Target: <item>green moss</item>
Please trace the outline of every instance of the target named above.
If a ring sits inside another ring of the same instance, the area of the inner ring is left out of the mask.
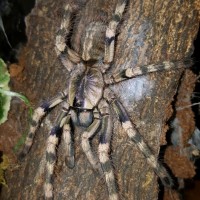
[[[9,161],[8,157],[3,154],[2,153],[0,160],[0,184],[5,185],[3,186],[7,186],[4,174],[5,170],[7,169],[9,165]]]

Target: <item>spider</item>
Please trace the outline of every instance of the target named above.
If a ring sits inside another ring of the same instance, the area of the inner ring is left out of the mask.
[[[127,0],[118,0],[111,18],[107,23],[90,21],[85,29],[81,39],[72,32],[71,36],[73,41],[78,40],[79,48],[75,45],[66,43],[66,36],[69,35],[71,28],[71,19],[74,13],[74,5],[69,3],[65,6],[63,20],[56,37],[55,49],[63,64],[71,73],[68,88],[49,101],[46,101],[34,111],[29,132],[26,139],[25,145],[19,157],[23,158],[29,151],[32,145],[35,134],[41,120],[48,111],[62,102],[63,105],[62,110],[56,121],[54,126],[51,131],[47,141],[46,156],[46,174],[44,190],[46,199],[53,199],[53,176],[56,159],[56,150],[61,133],[65,144],[66,150],[66,164],[69,168],[73,168],[75,164],[72,137],[71,124],[87,128],[82,134],[81,146],[88,160],[93,168],[97,170],[105,176],[106,183],[110,200],[115,200],[119,199],[117,186],[110,157],[110,144],[112,136],[112,124],[111,109],[114,109],[123,129],[128,135],[131,141],[133,141],[146,158],[148,163],[154,170],[161,180],[164,186],[172,188],[173,184],[172,179],[162,164],[157,159],[131,121],[127,112],[123,105],[117,98],[109,86],[132,78],[152,72],[179,68],[191,64],[187,61],[182,61],[172,62],[166,61],[157,65],[150,65],[133,68],[130,67],[112,75],[107,72],[114,58],[114,48],[117,28],[122,19],[125,8],[127,5]],[[98,130],[100,135],[98,150],[98,158],[91,148],[90,139],[94,137]],[[104,36],[104,43],[95,48],[96,39],[99,32]],[[79,31],[84,29],[80,22],[76,27]]]

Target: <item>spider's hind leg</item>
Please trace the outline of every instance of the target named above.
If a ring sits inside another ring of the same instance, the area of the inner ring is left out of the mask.
[[[34,110],[34,112],[31,120],[29,132],[26,138],[25,144],[23,149],[21,153],[19,155],[19,160],[24,160],[22,159],[26,156],[30,149],[32,145],[35,134],[36,131],[39,125],[41,120],[45,115],[47,112],[60,103],[67,97],[67,94],[65,90],[64,92],[60,92],[56,97],[52,98],[53,99],[47,102],[42,103],[41,106]]]
[[[142,135],[139,133],[130,120],[126,111],[122,104],[118,101],[114,94],[110,89],[106,89],[104,92],[104,96],[110,103],[114,109],[124,130],[127,134],[133,143],[134,142],[137,146],[138,148],[143,154],[146,158],[149,164],[154,170],[157,175],[158,175],[162,182],[165,187],[172,188],[174,185],[173,181],[171,177],[163,165],[158,161],[156,157],[152,152],[148,145],[144,142]]]
[[[46,176],[44,188],[45,195],[45,199],[53,199],[53,174],[56,161],[56,148],[58,144],[59,138],[62,132],[63,127],[68,119],[68,106],[64,107],[61,113],[57,119],[55,124],[56,124],[52,129],[49,136],[47,141],[46,158],[46,163],[47,161],[46,168]]]
[[[73,1],[69,1],[64,8],[64,10],[60,27],[56,35],[55,50],[57,55],[61,60],[62,64],[70,71],[72,70],[73,63],[79,63],[81,60],[78,54],[73,50],[68,47],[66,43],[66,37],[68,36],[71,29],[72,21],[72,17],[78,8]]]
[[[109,195],[109,200],[117,200],[119,199],[118,194],[117,186],[115,178],[114,173],[113,167],[110,158],[110,144],[112,132],[112,118],[111,118],[109,106],[105,100],[101,100],[98,107],[102,116],[102,124],[101,131],[99,149],[98,147],[99,157],[100,161],[103,172],[105,176],[107,186]]]
[[[115,38],[116,32],[117,27],[120,22],[122,18],[123,13],[125,9],[126,3],[127,5],[127,0],[119,0],[117,3],[115,10],[115,11],[111,20],[108,25],[107,30],[106,28],[105,46],[104,64],[105,70],[109,68],[110,64],[113,60],[114,54]]]

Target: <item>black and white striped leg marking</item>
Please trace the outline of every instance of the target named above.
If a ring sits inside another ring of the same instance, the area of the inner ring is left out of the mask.
[[[58,56],[63,52],[64,52],[67,46],[66,45],[66,37],[69,33],[70,30],[71,20],[73,9],[71,5],[69,4],[68,4],[64,7],[63,20],[62,19],[61,24],[58,32],[57,33],[55,47],[56,52]]]
[[[143,154],[146,158],[151,167],[152,167],[161,180],[164,186],[167,187],[172,188],[173,186],[173,181],[171,177],[168,173],[163,165],[158,161],[156,157],[152,152],[149,147],[144,141],[143,138],[134,126],[130,120],[127,113],[125,109],[122,105],[116,98],[111,90],[107,89],[106,89],[104,94],[114,109],[119,118],[119,122],[120,121],[123,128],[128,135],[131,140],[132,141],[136,144],[138,148]]]
[[[55,46],[56,54],[60,57],[64,67],[65,65],[70,72],[72,68],[72,62],[77,63],[81,62],[80,61],[80,56],[74,51],[67,46],[66,41],[66,37],[69,33],[71,24],[71,19],[74,11],[72,6],[69,2],[64,8],[63,19],[61,23],[59,31],[57,33]]]
[[[193,63],[193,60],[191,59],[185,59],[187,60],[183,60],[174,62],[166,61],[160,64],[155,64],[149,65],[133,68],[128,68],[116,74],[112,75],[111,80],[107,79],[106,82],[107,83],[115,83],[129,79],[140,75],[146,75],[146,74],[158,71],[162,71],[174,69],[187,68],[191,67]]]
[[[46,176],[44,188],[45,195],[45,199],[53,199],[53,177],[54,169],[56,161],[56,148],[58,144],[59,138],[62,132],[62,129],[65,123],[66,123],[67,117],[68,109],[63,108],[62,112],[59,116],[56,121],[56,124],[52,129],[49,136],[47,141],[46,158]]]
[[[74,148],[72,139],[72,135],[70,123],[70,115],[68,115],[66,121],[66,122],[63,127],[63,131],[62,136],[64,143],[66,147],[66,152],[65,163],[70,169],[74,167],[75,163],[74,158]]]
[[[103,172],[105,177],[109,195],[109,200],[117,200],[119,199],[118,194],[116,182],[112,165],[110,158],[110,143],[112,132],[112,121],[110,113],[109,106],[106,102],[105,100],[101,100],[99,104],[99,109],[102,116],[102,125],[101,129],[100,142],[98,150],[99,154],[99,158]]]
[[[127,3],[127,0],[119,0],[116,6],[116,8],[113,16],[111,21],[110,21],[108,26],[106,30],[105,47],[104,63],[106,68],[108,68],[110,63],[113,61],[114,53],[114,45],[115,41],[116,29],[118,25],[122,18],[122,14],[123,14],[125,7]]]
[[[35,134],[36,131],[39,125],[42,118],[48,111],[63,101],[67,96],[67,95],[66,91],[59,93],[58,95],[48,102],[44,102],[41,106],[34,110],[34,113],[31,120],[29,133],[28,134],[26,138],[25,144],[23,149],[19,156],[20,161],[21,160],[26,156],[30,149],[32,145]]]
[[[101,120],[99,118],[99,114],[97,117],[97,113],[95,110],[94,113],[96,113],[96,117],[94,114],[94,120],[91,125],[87,128],[87,130],[83,132],[82,137],[81,144],[82,142],[82,148],[88,160],[94,169],[100,171],[98,172],[102,173],[101,167],[98,159],[97,158],[97,157],[92,150],[90,143],[90,138],[94,136],[94,135],[100,127],[101,123]]]

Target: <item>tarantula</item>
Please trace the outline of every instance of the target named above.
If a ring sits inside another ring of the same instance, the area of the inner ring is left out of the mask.
[[[111,75],[107,73],[114,56],[114,49],[116,30],[122,18],[125,8],[127,5],[127,0],[118,0],[112,16],[108,23],[101,22],[95,22],[91,20],[85,28],[81,27],[81,23],[75,26],[78,29],[85,30],[81,39],[72,32],[71,37],[78,41],[80,47],[66,42],[66,36],[70,34],[72,17],[76,9],[69,3],[65,6],[63,19],[60,29],[57,34],[56,39],[56,54],[60,57],[63,64],[71,73],[68,88],[49,101],[44,103],[34,111],[31,124],[30,131],[27,137],[24,148],[20,156],[22,159],[28,152],[33,142],[34,136],[41,120],[47,112],[57,105],[63,102],[63,106],[62,111],[56,121],[56,125],[52,129],[48,138],[46,153],[46,175],[44,191],[45,193],[45,198],[49,199],[53,198],[53,185],[52,180],[56,159],[56,149],[60,135],[62,134],[66,149],[66,163],[69,168],[74,168],[74,153],[71,132],[71,123],[75,126],[82,126],[87,128],[81,135],[82,139],[81,145],[86,156],[93,168],[98,170],[104,174],[110,200],[116,200],[119,198],[112,165],[109,154],[110,150],[110,145],[112,133],[112,127],[111,108],[114,109],[123,128],[128,135],[131,141],[133,141],[144,155],[150,165],[166,187],[172,187],[173,183],[172,179],[162,164],[157,159],[148,146],[143,140],[142,137],[135,127],[122,104],[117,98],[109,86],[119,82],[152,72],[163,70],[179,68],[190,63],[186,62],[164,62],[158,65],[150,65],[134,68],[127,68],[118,73]],[[98,150],[98,158],[91,149],[90,140],[96,133],[100,129],[100,136]],[[104,35],[104,44],[99,44],[98,48],[95,48],[99,32]]]

